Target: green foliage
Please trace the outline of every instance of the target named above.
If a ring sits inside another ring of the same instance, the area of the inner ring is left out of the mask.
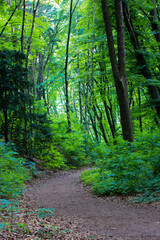
[[[66,53],[66,38],[68,29],[69,5],[67,1],[56,0],[53,2],[46,2],[40,3],[36,15],[32,38],[30,38],[33,15],[32,1],[26,3],[26,8],[20,5],[17,9],[6,27],[1,37],[0,58],[0,86],[1,90],[0,101],[0,131],[6,142],[11,139],[16,144],[16,148],[19,154],[36,157],[42,159],[44,168],[62,169],[66,167],[79,167],[97,162],[97,170],[83,177],[87,184],[94,182],[93,190],[99,194],[127,194],[138,191],[137,182],[140,189],[144,189],[150,179],[151,186],[157,188],[156,180],[151,183],[151,179],[156,179],[159,175],[160,163],[157,142],[152,150],[153,141],[149,146],[149,138],[142,138],[131,144],[118,140],[117,145],[105,146],[99,120],[101,115],[104,128],[108,141],[112,141],[111,126],[115,129],[114,135],[118,137],[121,133],[119,110],[110,61],[108,57],[108,49],[106,45],[106,36],[101,6],[97,2],[81,1],[76,6],[76,13],[72,20],[72,24],[68,64],[69,98],[72,132],[67,132],[65,109],[64,68]],[[160,78],[159,69],[159,49],[149,16],[155,5],[145,0],[142,5],[139,0],[134,1],[128,1],[132,20],[141,48],[136,53],[129,35],[125,31],[126,45],[126,63],[130,104],[134,129],[134,134],[158,129],[157,113],[154,108],[159,101],[150,99],[147,88],[151,85],[159,87]],[[9,5],[4,0],[0,6],[1,30],[15,9],[16,2],[11,0]],[[152,76],[146,79],[140,70],[136,58],[137,53],[142,54],[145,59],[147,68]],[[110,4],[111,17],[116,50],[117,52],[117,37],[114,5]],[[25,12],[24,36],[22,36],[22,22],[24,8]],[[21,45],[23,39],[23,54],[19,51]],[[35,169],[31,166],[32,174],[35,175]],[[25,55],[29,47],[28,60]],[[28,69],[24,68],[27,59]],[[96,139],[97,142],[95,148],[93,143]],[[98,114],[93,109],[94,104]],[[109,112],[107,117],[106,108]],[[106,107],[103,106],[106,100]],[[154,139],[154,135],[149,136]],[[143,13],[147,13],[148,17]]]
[[[17,152],[15,150],[11,150],[11,148],[7,145],[6,145],[2,142],[0,142],[0,197],[12,198],[18,196],[22,191],[24,187],[24,182],[30,178],[29,171],[24,165],[25,164],[25,160],[23,158],[19,157]],[[13,149],[13,144],[12,147]]]
[[[83,129],[80,124],[74,123],[73,127],[73,131],[69,134],[67,131],[66,121],[62,117],[50,121],[48,125],[45,119],[44,123],[37,120],[37,127],[34,125],[35,132],[34,137],[32,144],[32,149],[30,149],[30,153],[35,157],[40,159],[44,162],[42,164],[45,168],[54,169],[62,169],[70,167],[79,167],[92,164],[91,158],[92,156],[91,150],[93,147],[89,137],[82,131]],[[46,125],[46,135],[43,130],[44,128]]]
[[[23,222],[25,223],[17,223],[17,229],[18,227],[19,231],[23,231],[24,233],[29,234],[30,232],[29,228],[27,223]]]
[[[54,169],[62,169],[66,167],[65,163],[65,159],[63,155],[59,152],[57,151],[55,147],[51,145],[48,145],[44,147],[39,151],[37,151],[36,157],[40,158],[42,161],[43,159],[43,161],[42,165],[47,168]]]
[[[83,182],[87,185],[92,185],[94,181],[95,182],[98,181],[100,174],[100,169],[90,169],[86,171],[81,174]]]
[[[89,137],[85,132],[84,134],[83,128],[80,124],[76,123],[73,121],[72,127],[73,129],[71,133],[68,133],[67,130],[66,121],[63,120],[63,118],[59,119],[52,124],[53,137],[53,141],[56,145],[60,152],[64,157],[66,160],[66,165],[69,166],[75,167],[79,167],[92,164],[91,156],[90,154],[91,150],[93,147]]]
[[[39,218],[41,218],[50,217],[54,215],[54,210],[56,209],[52,208],[40,208],[37,210],[37,214]]]
[[[77,167],[85,165],[86,161],[86,157],[87,157],[85,152],[84,145],[84,139],[83,134],[82,134],[78,132],[74,132],[70,133],[66,133],[62,142],[61,147],[63,152],[66,157],[67,161],[67,164],[73,166]]]
[[[121,140],[117,140],[117,145],[112,145],[107,149],[105,150],[103,156],[101,153],[101,159],[97,161],[97,169],[89,170],[83,173],[82,176],[83,181],[87,184],[91,184],[93,192],[99,195],[112,195],[116,194],[125,195],[139,193],[143,193],[144,191],[144,196],[153,195],[154,197],[160,195],[160,134],[156,134],[153,136],[150,134],[140,138],[133,143],[126,142]],[[102,152],[102,150],[99,151]]]
[[[0,209],[1,211],[5,210],[10,206],[11,202],[10,200],[4,199],[0,199]]]

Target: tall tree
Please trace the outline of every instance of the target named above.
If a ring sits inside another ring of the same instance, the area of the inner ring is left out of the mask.
[[[123,3],[123,8],[125,23],[128,31],[130,35],[131,40],[134,47],[136,59],[137,59],[137,63],[139,68],[139,70],[144,77],[147,81],[147,85],[149,93],[153,101],[153,103],[157,112],[158,117],[160,118],[160,96],[159,92],[157,88],[150,80],[152,80],[152,74],[147,64],[144,53],[145,52],[141,51],[141,45],[134,27],[130,13],[129,7],[127,1],[126,1],[124,2]],[[149,81],[149,85],[148,83]]]
[[[68,63],[69,49],[70,35],[71,31],[72,15],[73,14],[72,11],[73,0],[71,0],[70,3],[70,13],[69,22],[68,35],[67,39],[66,52],[65,70],[65,88],[66,104],[67,119],[68,121],[68,131],[71,132],[71,126],[70,111],[69,101],[68,88],[68,82],[67,73]]]
[[[115,12],[116,16],[117,32],[118,57],[118,64],[117,62],[114,43],[112,31],[112,27],[109,12],[108,1],[106,0],[101,0],[102,4],[102,9],[105,26],[107,36],[109,52],[112,68],[118,99],[120,110],[121,123],[122,127],[123,136],[124,140],[127,140],[132,142],[134,138],[133,135],[133,131],[131,117],[130,113],[128,96],[127,79],[126,70],[125,53],[125,49],[124,30],[123,19],[122,0],[115,0]]]

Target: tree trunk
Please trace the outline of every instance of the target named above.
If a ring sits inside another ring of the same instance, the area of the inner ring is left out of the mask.
[[[114,119],[110,116],[109,111],[109,106],[107,105],[106,96],[106,86],[108,81],[106,75],[106,68],[104,64],[100,62],[99,61],[100,70],[102,75],[99,86],[101,98],[104,106],[108,122],[111,130],[112,136],[114,139],[115,137],[115,128]],[[105,75],[103,77],[103,71]],[[103,57],[104,59],[104,56]],[[97,83],[98,85],[98,82]]]
[[[150,14],[146,13],[142,8],[140,8],[144,14],[149,20],[150,21],[152,30],[155,38],[158,43],[160,42],[160,29],[158,23],[158,18],[157,14],[158,4],[156,7],[157,2],[156,4],[155,0],[152,0],[152,1],[155,6],[150,12]],[[159,48],[160,51],[160,45],[158,46]]]
[[[131,117],[130,113],[128,96],[127,81],[126,71],[125,54],[124,28],[123,24],[123,20],[122,1],[120,0],[115,0],[116,21],[117,27],[117,33],[118,55],[118,63],[117,63],[114,45],[112,30],[110,18],[109,14],[108,1],[106,0],[101,0],[102,4],[102,8],[105,26],[108,42],[109,52],[112,68],[118,99],[120,110],[121,123],[122,127],[123,139],[132,142],[134,139],[133,135],[133,131]]]
[[[78,87],[79,101],[79,106],[80,118],[80,122],[82,125],[82,98],[81,85],[80,74],[79,59],[79,55],[78,40],[78,24],[77,15],[79,14],[76,14],[76,28],[77,42],[77,67],[79,79],[78,80]]]
[[[94,73],[94,57],[95,41],[95,33],[94,35],[95,27],[95,0],[93,0],[93,23],[92,36],[92,40],[91,55],[91,63],[90,65],[89,58],[89,53],[88,56],[88,70],[89,72],[89,67],[91,64],[91,69],[90,84],[90,90],[89,88],[90,92],[89,98],[88,109],[88,125],[89,127],[90,119],[90,113],[92,102],[92,98],[94,86],[94,77],[93,79]],[[89,20],[88,22],[88,32],[89,30]],[[87,39],[89,40],[88,42],[91,40]],[[89,73],[88,74],[89,76]]]
[[[71,126],[70,111],[69,99],[68,88],[68,80],[67,76],[68,77],[67,73],[69,72],[67,72],[68,64],[69,48],[70,35],[71,31],[72,15],[72,10],[73,0],[71,0],[70,3],[70,13],[69,24],[68,35],[67,39],[66,54],[65,69],[65,89],[66,105],[67,118],[68,122],[68,132],[71,132]]]
[[[27,53],[26,60],[26,68],[28,68],[28,63],[30,50],[31,48],[32,38],[35,22],[36,14],[39,4],[40,0],[38,0],[36,4],[36,8],[33,1],[33,17],[31,31],[28,41]]]
[[[103,125],[103,121],[102,118],[103,118],[102,112],[101,111],[97,104],[96,104],[96,107],[95,106],[93,106],[93,109],[95,114],[99,122],[99,127],[100,127],[102,134],[103,138],[107,145],[108,143],[107,137],[105,132],[105,130]],[[98,108],[98,111],[99,111],[100,115],[97,113],[96,107]]]
[[[9,142],[8,141],[8,111],[6,110],[4,110],[4,121],[5,119],[4,128],[4,133],[5,143]]]
[[[39,87],[37,90],[37,100],[41,100],[43,96],[43,87],[40,86],[43,82],[44,70],[43,68],[44,64],[44,55],[41,53],[38,54],[39,59],[39,63],[38,76],[37,82],[39,86]]]
[[[129,8],[127,3],[125,2],[123,2],[123,8],[125,23],[128,31],[130,35],[131,40],[134,47],[136,57],[138,66],[139,66],[139,70],[144,77],[147,81],[152,79],[152,75],[147,65],[143,52],[141,50],[140,52],[141,48],[138,38],[138,37],[135,31],[130,14]],[[157,87],[153,85],[149,84],[147,85],[149,93],[153,101],[154,101],[155,109],[159,118],[160,118],[160,96]]]
[[[24,27],[25,19],[26,5],[25,0],[23,0],[23,15],[22,26],[21,39],[21,51],[23,54],[24,37]]]
[[[3,28],[0,33],[0,38],[2,36],[5,29],[8,24],[12,18],[15,12],[20,5],[22,1],[23,0],[18,1],[20,2],[15,6],[15,8],[12,13],[8,20],[5,24]]]
[[[95,118],[92,117],[91,112],[89,112],[92,125],[92,129],[93,128],[96,140],[96,142],[99,142],[99,138],[97,129],[96,122]]]
[[[140,112],[139,121],[140,131],[143,132],[142,123],[141,110],[141,99],[140,88],[138,88],[138,100]]]

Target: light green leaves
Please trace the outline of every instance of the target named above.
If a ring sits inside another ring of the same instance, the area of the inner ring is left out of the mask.
[[[56,3],[59,4],[60,0],[55,0]]]

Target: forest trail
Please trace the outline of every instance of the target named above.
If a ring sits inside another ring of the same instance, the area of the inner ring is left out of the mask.
[[[27,193],[34,200],[37,207],[55,208],[55,213],[60,216],[71,219],[76,219],[83,230],[91,232],[94,235],[103,235],[105,240],[144,240],[160,240],[160,204],[151,205],[149,204],[138,205],[129,203],[128,199],[121,197],[98,197],[92,194],[87,187],[83,186],[79,176],[82,171],[60,172],[51,174],[50,176],[35,180],[28,187]]]

